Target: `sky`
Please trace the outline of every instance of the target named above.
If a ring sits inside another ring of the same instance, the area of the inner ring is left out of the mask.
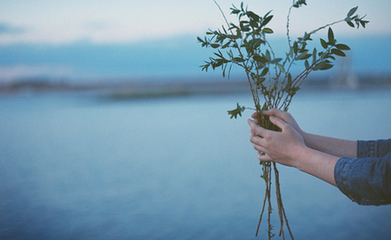
[[[0,78],[4,81],[20,77],[39,76],[43,75],[67,78],[107,78],[111,76],[124,77],[131,76],[175,74],[185,75],[187,71],[191,75],[209,53],[201,54],[202,50],[196,43],[196,36],[204,36],[207,30],[219,28],[225,22],[213,0],[184,1],[180,0],[164,0],[160,1],[144,0],[140,1],[128,0],[42,0],[38,1],[20,0],[0,0]],[[291,17],[291,34],[295,36],[314,29],[324,24],[344,18],[351,7],[359,6],[358,15],[366,15],[370,23],[365,30],[350,28],[344,23],[333,28],[338,36],[357,39],[363,39],[372,37],[389,39],[391,35],[391,14],[391,1],[387,0],[366,1],[362,0],[330,0],[326,1],[314,0],[307,0],[307,6],[293,11]],[[262,15],[271,10],[275,17],[269,25],[275,32],[274,36],[281,37],[285,36],[286,15],[292,0],[249,0],[244,2],[254,11]],[[235,21],[229,15],[229,9],[232,4],[239,6],[241,1],[219,0],[219,4],[229,19]],[[151,65],[156,71],[151,70]]]

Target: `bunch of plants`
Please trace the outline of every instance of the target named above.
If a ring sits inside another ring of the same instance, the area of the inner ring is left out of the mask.
[[[348,45],[338,42],[331,27],[336,24],[344,22],[354,28],[365,27],[369,21],[356,14],[358,7],[351,8],[343,19],[324,25],[314,30],[306,32],[301,36],[293,40],[290,35],[290,18],[292,10],[307,5],[306,0],[294,0],[288,10],[286,28],[287,50],[284,56],[276,56],[275,52],[271,43],[268,39],[268,35],[275,33],[268,25],[273,18],[270,11],[262,16],[250,10],[241,3],[240,8],[232,5],[230,14],[236,16],[238,22],[234,23],[228,21],[224,13],[216,1],[214,0],[225,21],[225,25],[216,30],[209,30],[204,38],[197,38],[202,47],[209,47],[214,49],[214,54],[200,67],[205,71],[221,68],[223,77],[229,77],[233,66],[243,69],[251,91],[254,107],[245,107],[237,103],[236,108],[227,112],[231,118],[238,118],[246,108],[257,112],[257,121],[260,126],[270,130],[281,131],[270,122],[268,116],[261,114],[263,110],[275,108],[287,111],[295,95],[303,82],[311,72],[328,70],[332,68],[337,57],[346,57],[346,51],[350,50]],[[279,235],[285,240],[284,227],[284,222],[292,240],[293,235],[289,226],[281,195],[278,165],[274,162],[261,162],[262,170],[261,176],[265,183],[265,192],[259,220],[256,230],[257,237],[263,216],[267,214],[267,228],[268,240],[275,236],[271,222],[272,206],[271,196],[272,176],[274,174],[274,183],[276,195],[276,202],[280,224]],[[322,30],[326,31],[325,38],[319,38],[317,46],[310,48],[314,35]],[[293,75],[291,71],[293,67],[299,64],[303,66],[301,71],[297,74]]]

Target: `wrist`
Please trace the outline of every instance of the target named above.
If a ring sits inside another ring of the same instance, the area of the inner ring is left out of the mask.
[[[314,150],[305,145],[295,151],[297,154],[293,155],[294,159],[293,163],[294,163],[293,167],[294,167],[301,171],[305,171],[305,166],[309,164],[308,163],[309,156],[311,156],[315,153],[311,152]]]
[[[301,171],[307,173],[323,180],[335,186],[334,173],[334,169],[335,165],[339,158],[319,151],[308,147],[305,147],[301,152],[301,154],[296,162],[296,168]]]
[[[300,129],[299,132],[299,133],[302,137],[306,145],[307,146],[308,146],[309,138],[309,134],[306,132]]]

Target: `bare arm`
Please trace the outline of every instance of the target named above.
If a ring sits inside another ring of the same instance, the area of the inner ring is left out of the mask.
[[[299,170],[314,176],[331,184],[337,187],[335,180],[334,174],[334,170],[336,163],[339,159],[339,157],[332,156],[328,154],[309,148],[302,152],[303,155],[298,159],[297,163],[297,167]]]
[[[301,132],[302,135],[305,140],[306,145],[309,147],[334,156],[343,157],[348,157],[357,158],[357,141],[346,140],[329,137],[312,134]]]

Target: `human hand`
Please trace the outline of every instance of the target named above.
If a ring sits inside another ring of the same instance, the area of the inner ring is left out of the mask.
[[[292,126],[298,133],[304,137],[304,131],[302,131],[298,124],[291,114],[287,112],[286,112],[279,109],[273,108],[271,109],[262,111],[263,114],[270,116],[275,116],[281,119],[285,122]],[[255,119],[257,119],[257,112],[255,112],[251,117]]]
[[[247,120],[251,128],[250,133],[250,140],[253,144],[255,150],[257,150],[257,156],[260,161],[272,161],[289,166],[297,167],[297,161],[306,148],[303,138],[294,127],[275,115],[270,117],[270,121],[282,130],[280,132],[269,130],[261,127],[252,120]],[[277,111],[271,111],[268,113],[274,113],[278,115],[282,115],[287,120],[295,123],[294,119],[290,115],[282,114]],[[298,128],[297,122],[296,124]]]

